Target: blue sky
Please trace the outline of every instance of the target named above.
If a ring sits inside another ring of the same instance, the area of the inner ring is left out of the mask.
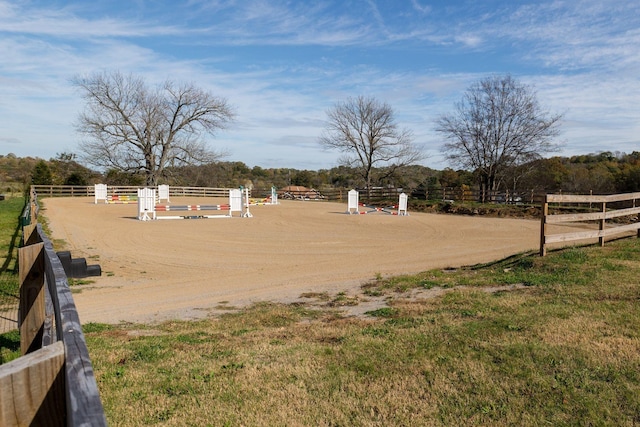
[[[61,152],[76,152],[79,139],[72,124],[84,106],[78,91],[68,82],[74,75],[113,70],[142,76],[150,85],[169,79],[190,82],[227,99],[237,112],[236,122],[211,139],[211,146],[231,153],[225,160],[243,162],[249,166],[317,169],[334,167],[340,153],[323,150],[317,142],[323,128],[327,109],[350,96],[370,95],[393,106],[398,124],[411,130],[428,157],[422,163],[437,170],[447,167],[440,154],[441,138],[433,131],[435,118],[450,111],[471,83],[490,75],[510,73],[521,82],[534,86],[541,104],[554,113],[563,113],[560,156],[605,151],[640,152],[640,3],[636,0],[499,1],[355,0],[318,1],[250,0],[11,1],[0,0],[0,153],[50,158]]]

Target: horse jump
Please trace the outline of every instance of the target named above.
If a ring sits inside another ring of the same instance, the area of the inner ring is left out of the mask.
[[[234,212],[239,212],[241,217],[252,217],[241,190],[237,189],[231,189],[229,193],[229,204],[207,205],[164,205],[156,204],[156,190],[151,188],[138,189],[138,219],[144,221],[160,219],[190,219],[213,218],[229,218],[233,217]],[[192,215],[157,215],[158,212],[191,212],[194,211],[225,211],[229,213],[218,215],[204,215],[200,214]],[[245,191],[245,195],[248,200],[248,191]]]
[[[399,200],[398,205],[383,208],[368,206],[359,203],[359,194],[357,190],[353,189],[348,192],[348,208],[346,212],[348,214],[364,214],[380,212],[392,215],[405,216],[409,215],[407,210],[408,200],[408,196],[404,193],[399,194]],[[366,211],[359,211],[360,206],[369,209]],[[396,209],[398,210],[391,210]]]
[[[279,204],[277,190],[275,187],[271,187],[271,194],[265,198],[260,200],[256,199],[250,199],[249,204],[253,206],[262,205],[275,205]]]
[[[105,184],[94,184],[95,204],[103,200],[105,204],[128,204],[137,203],[138,200],[136,195],[130,194],[116,194],[108,195],[108,186]],[[156,202],[159,203],[163,200],[170,204],[169,195],[169,185],[158,185],[157,198]]]

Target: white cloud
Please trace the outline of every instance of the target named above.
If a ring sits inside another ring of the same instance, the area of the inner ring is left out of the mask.
[[[131,3],[130,10],[114,10],[109,17],[96,10],[108,4],[78,3],[61,8],[0,1],[0,143],[23,147],[23,155],[69,151],[77,139],[72,124],[83,103],[68,81],[73,75],[106,69],[139,74],[152,84],[163,80],[190,81],[228,99],[238,112],[237,123],[219,133],[214,143],[233,149],[233,160],[269,167],[330,167],[338,156],[315,146],[328,106],[351,95],[373,95],[391,104],[401,125],[413,129],[415,138],[432,156],[428,163],[438,162],[439,139],[432,130],[435,117],[450,110],[470,83],[491,73],[509,72],[538,88],[540,102],[555,111],[566,112],[563,127],[569,150],[594,150],[607,141],[627,152],[637,143],[640,90],[637,74],[640,63],[640,5],[628,0],[612,3],[583,0],[575,2],[548,1],[531,3],[505,2],[491,11],[482,1],[472,4],[452,2],[444,8],[416,0],[402,6],[370,1],[366,7],[349,9],[348,2],[294,2],[258,0],[189,1],[166,12],[154,2]],[[465,57],[471,53],[482,59],[481,52],[503,61],[470,63]],[[272,48],[280,49],[278,58],[262,53]]]

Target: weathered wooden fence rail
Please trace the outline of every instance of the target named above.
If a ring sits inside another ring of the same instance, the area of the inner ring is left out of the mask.
[[[46,185],[33,185],[31,188],[37,193],[39,197],[95,197],[95,189],[94,185],[84,186]],[[170,196],[227,197],[229,189],[225,188],[199,187],[184,187],[170,186]],[[138,188],[144,188],[144,186],[107,186],[107,196],[124,195],[137,195]]]
[[[623,194],[607,195],[568,195],[550,194],[546,195],[542,203],[542,209],[540,241],[540,256],[546,256],[547,244],[598,238],[600,246],[604,246],[606,237],[616,236],[634,231],[640,238],[640,223],[636,219],[632,222],[624,224],[616,224],[607,228],[607,221],[617,218],[637,216],[640,212],[640,207],[636,207],[636,200],[640,198],[640,192]],[[588,222],[597,223],[597,229],[574,232],[549,234],[548,225],[573,223],[577,222]],[[595,204],[598,210],[593,212],[579,213],[549,214],[549,204],[589,205],[591,209]],[[617,208],[608,210],[613,204]]]
[[[33,188],[31,194],[32,200],[29,224],[23,224],[23,245],[19,250],[20,303],[19,322],[22,357],[0,366],[0,426],[106,426],[106,420],[79,318],[62,264],[55,252],[51,243],[36,220],[37,206],[35,202],[35,193]]]
[[[409,194],[411,198],[422,200],[462,202],[477,202],[481,197],[481,193],[476,189],[465,189],[457,187],[443,187],[426,189],[422,188],[415,189],[407,188],[391,188],[382,187],[370,189],[371,200],[393,200],[403,193]],[[93,185],[85,186],[37,185],[32,187],[40,197],[95,197],[95,189]],[[543,195],[528,191],[517,192],[501,191],[487,192],[484,197],[488,203],[500,203],[513,204],[517,203],[532,204],[541,202]],[[298,191],[286,191],[296,199],[304,199],[342,201],[346,201],[348,192],[351,188],[319,188],[321,189]],[[228,195],[229,188],[197,187],[190,187],[170,186],[169,191],[170,196],[219,197],[224,197]],[[108,197],[119,195],[137,195],[138,186],[108,186]],[[266,188],[253,188],[250,192],[250,197],[258,197],[270,195],[271,187]],[[362,198],[366,197],[366,189],[358,189]],[[283,192],[279,190],[281,197]]]

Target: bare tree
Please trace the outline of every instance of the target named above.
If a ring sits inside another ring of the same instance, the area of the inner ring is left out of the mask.
[[[176,84],[170,81],[150,89],[140,77],[124,76],[118,72],[104,72],[85,77],[75,77],[71,82],[80,89],[86,102],[86,110],[78,117],[77,130],[87,138],[80,144],[83,160],[92,165],[129,173],[144,174],[147,185],[155,185],[165,172],[165,167],[207,163],[219,159],[224,154],[209,149],[203,137],[207,134],[212,135],[218,130],[224,128],[233,118],[232,110],[225,99],[217,97],[191,84]]]
[[[558,145],[553,143],[553,139],[559,134],[559,123],[562,115],[553,115],[540,107],[533,89],[516,81],[510,75],[485,78],[472,85],[465,93],[461,102],[457,103],[453,113],[441,116],[436,122],[436,131],[444,135],[447,141],[442,148],[447,160],[457,166],[476,172],[479,176],[481,191],[481,201],[484,202],[487,192],[495,191],[505,171],[509,168],[541,157],[543,154],[557,150]]]
[[[412,133],[407,129],[400,130],[395,122],[393,110],[388,104],[380,102],[372,97],[360,96],[356,98],[349,98],[344,102],[338,103],[327,111],[328,119],[325,130],[319,141],[322,146],[332,149],[337,149],[345,154],[338,160],[341,165],[352,167],[358,170],[366,186],[368,199],[370,198],[372,182],[376,171],[387,176],[391,175],[399,168],[415,163],[423,158],[423,153],[412,143]]]

